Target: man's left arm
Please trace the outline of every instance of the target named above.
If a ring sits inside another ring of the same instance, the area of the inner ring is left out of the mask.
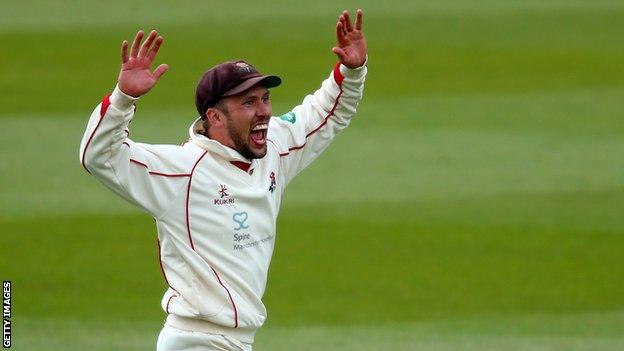
[[[336,28],[336,32],[338,45],[331,50],[341,59],[318,90],[305,98],[303,102],[288,113],[279,117],[270,124],[269,140],[277,146],[282,160],[283,169],[286,185],[296,175],[306,167],[327,148],[335,136],[342,130],[347,127],[362,97],[366,72],[367,49],[362,27],[363,12],[358,9],[355,24],[351,23],[348,12],[344,11],[340,16]]]

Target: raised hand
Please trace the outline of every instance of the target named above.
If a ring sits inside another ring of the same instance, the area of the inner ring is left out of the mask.
[[[362,25],[363,11],[358,8],[354,27],[351,22],[348,11],[345,10],[339,17],[336,27],[337,41],[338,45],[332,48],[332,50],[339,58],[341,63],[350,68],[356,68],[361,66],[366,62],[367,46],[362,29]]]
[[[118,80],[119,89],[126,94],[132,96],[137,97],[143,95],[153,88],[159,78],[168,70],[168,64],[161,64],[152,72],[150,71],[152,63],[156,56],[161,45],[164,40],[162,36],[157,36],[157,32],[153,30],[142,45],[140,44],[144,34],[143,30],[138,32],[133,42],[129,56],[128,53],[128,42],[124,39],[121,49],[121,56],[122,64]]]

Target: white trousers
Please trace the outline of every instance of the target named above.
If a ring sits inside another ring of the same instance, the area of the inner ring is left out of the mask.
[[[159,335],[157,343],[157,351],[247,351],[252,351],[252,345],[240,341],[227,336],[193,331],[185,331],[177,329],[165,324]]]

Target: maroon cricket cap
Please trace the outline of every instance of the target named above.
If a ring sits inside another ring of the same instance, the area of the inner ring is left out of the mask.
[[[207,109],[214,106],[222,97],[234,95],[242,92],[260,83],[267,88],[278,87],[281,83],[281,78],[274,75],[263,75],[259,72],[251,65],[246,62],[241,60],[225,62],[215,66],[204,73],[197,86],[195,101],[197,110],[202,118]]]

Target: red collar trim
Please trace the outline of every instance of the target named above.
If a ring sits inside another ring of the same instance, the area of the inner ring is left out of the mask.
[[[248,172],[251,165],[252,164],[241,161],[230,161],[230,163],[237,167],[245,172]]]

